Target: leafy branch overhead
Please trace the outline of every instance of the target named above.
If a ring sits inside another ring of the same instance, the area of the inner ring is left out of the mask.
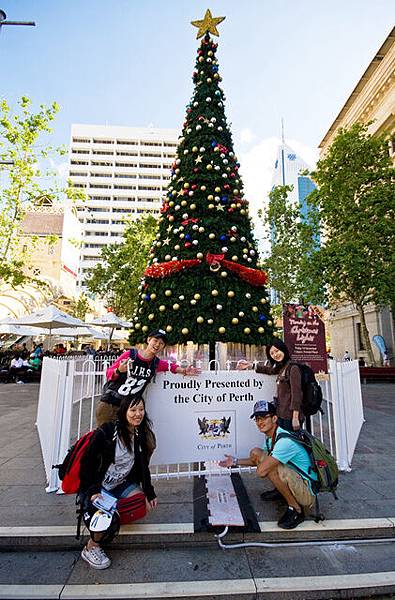
[[[157,223],[152,215],[142,216],[139,220],[128,222],[123,234],[123,242],[119,244],[112,244],[103,248],[101,255],[102,262],[93,269],[85,283],[89,291],[105,300],[107,306],[112,308],[119,316],[129,319],[135,310],[139,297],[138,286],[147,262],[151,245],[155,235]]]
[[[63,185],[48,170],[42,170],[42,165],[49,161],[51,156],[64,154],[64,148],[54,148],[48,144],[48,136],[52,133],[51,125],[60,109],[55,101],[51,106],[40,105],[38,112],[33,112],[30,99],[24,96],[18,101],[18,109],[14,114],[6,100],[0,101],[0,162],[3,182],[0,201],[0,280],[15,286],[34,279],[28,272],[30,248],[20,243],[20,238],[23,233],[23,219],[27,211],[46,204],[50,204],[66,196],[69,200],[84,199],[84,195],[81,191],[74,189],[70,183]]]

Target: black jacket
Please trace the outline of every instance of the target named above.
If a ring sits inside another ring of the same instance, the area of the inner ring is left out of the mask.
[[[85,496],[89,499],[93,495],[100,492],[103,480],[109,466],[114,462],[115,456],[117,426],[116,423],[108,422],[97,428],[92,437],[85,453],[81,460],[80,471],[80,495]],[[151,478],[148,463],[149,459],[146,447],[144,432],[140,431],[135,433],[134,438],[134,450],[135,458],[133,466],[126,478],[127,482],[140,484],[149,502],[157,496],[151,483]]]

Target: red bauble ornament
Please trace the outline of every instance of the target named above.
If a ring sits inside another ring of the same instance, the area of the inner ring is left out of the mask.
[[[192,190],[195,190],[197,187],[196,183],[195,185],[194,183],[191,187]]]
[[[184,247],[189,248],[192,244],[191,242],[185,242]]]
[[[228,208],[228,213],[233,213],[234,211],[234,209],[232,208]]]

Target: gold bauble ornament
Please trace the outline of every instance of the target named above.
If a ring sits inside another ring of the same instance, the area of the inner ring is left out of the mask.
[[[267,302],[266,298],[261,298],[260,301],[263,305],[264,304]]]
[[[214,203],[213,205],[212,203],[208,205],[208,209],[210,209],[210,210],[214,209],[215,205],[214,207]]]
[[[174,303],[172,308],[174,309],[172,310],[179,310],[180,306],[178,303]]]
[[[263,327],[259,327],[258,330],[259,333],[262,334],[263,334],[265,330],[264,329]]]
[[[140,323],[136,323],[135,325],[135,329],[140,329],[141,325]]]
[[[206,169],[208,170],[212,170],[213,166],[209,163],[208,165],[207,163]]]
[[[166,329],[166,332],[170,332],[172,331],[172,327],[171,325],[167,325],[165,329]]]
[[[240,214],[245,215],[246,213],[245,209],[241,209],[240,212]]]
[[[221,188],[217,186],[215,189],[216,194],[217,193],[221,192]]]
[[[222,271],[221,273],[221,277],[226,278],[228,274],[226,271]]]
[[[186,190],[187,189],[190,187],[190,184],[187,182],[185,182],[183,186]]]
[[[187,201],[183,200],[182,202],[181,200],[181,206],[186,206],[187,205]]]
[[[166,255],[165,258],[166,261],[170,261],[171,260],[171,256],[170,255]]]
[[[201,297],[202,296],[198,293],[196,293],[195,295],[194,293],[194,298],[195,300],[199,300]]]
[[[144,333],[148,331],[148,326],[146,325],[145,324],[142,328],[142,330]]]
[[[227,293],[227,294],[229,298],[233,298],[235,296],[235,292],[233,290],[229,290]]]
[[[206,186],[204,185],[203,184],[200,188],[201,191],[206,191]]]
[[[218,331],[220,334],[224,334],[226,332],[226,328],[222,326],[223,327],[219,327],[218,330]]]
[[[155,319],[154,318],[154,314],[152,313],[151,313],[148,315],[148,319],[151,320]]]
[[[214,289],[211,291],[211,295],[215,297],[218,296],[218,292],[219,294],[218,290]]]
[[[174,216],[170,215],[168,219],[170,221],[168,222],[173,222],[174,220]]]
[[[232,318],[232,324],[237,325],[239,322],[238,318]]]
[[[197,209],[196,208],[196,203],[195,205],[194,203],[190,205],[190,209],[193,210]]]
[[[192,149],[192,152],[198,152],[198,149],[195,145]]]
[[[251,331],[252,330],[248,327],[246,327],[245,329],[244,327],[244,332],[245,334],[249,334]]]
[[[162,312],[164,312],[166,309],[165,305],[160,305],[159,307],[159,311]]]
[[[165,296],[169,297],[170,296],[172,295],[172,291],[170,289],[166,289],[165,292]]]
[[[213,324],[213,319],[208,319],[207,322],[209,325]]]
[[[204,318],[200,316],[198,316],[196,320],[198,324],[199,323],[200,324],[204,322]]]
[[[210,238],[208,239],[215,239],[215,234],[214,233],[210,233],[208,237]]]
[[[267,323],[270,328],[273,324],[273,323],[270,319]]]
[[[233,255],[231,260],[235,262],[239,261],[238,260],[238,257],[235,255]]]
[[[214,197],[213,195],[210,195],[207,197],[208,201],[211,201],[209,202],[213,201]]]
[[[253,312],[258,312],[258,307],[257,306],[253,306],[252,309]]]
[[[183,328],[181,331],[183,335],[187,335],[189,332],[188,328]]]
[[[198,252],[196,256],[199,260],[203,259],[203,255],[204,257],[203,253],[199,252],[199,254]]]

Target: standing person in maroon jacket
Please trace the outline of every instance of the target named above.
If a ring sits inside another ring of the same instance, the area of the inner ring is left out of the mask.
[[[276,376],[277,389],[274,401],[276,406],[277,422],[278,426],[285,430],[292,432],[300,429],[304,420],[304,416],[302,410],[302,389],[301,372],[296,363],[291,363],[289,350],[284,342],[277,338],[273,338],[271,344],[266,347],[266,353],[268,360],[265,365],[256,365],[255,372]],[[261,494],[261,500],[276,500],[282,497],[277,490],[273,489]],[[253,367],[253,363],[243,360],[238,363],[238,369],[242,370]]]
[[[141,395],[157,372],[169,371],[168,361],[159,359],[157,355],[164,349],[167,343],[167,337],[164,330],[159,329],[151,332],[147,339],[147,347],[143,350],[137,350],[133,348],[123,353],[107,370],[107,382],[110,383],[97,406],[96,413],[97,427],[108,421],[116,421],[117,412],[122,400],[126,397],[130,398]],[[174,363],[170,363],[170,372],[186,375],[196,375],[201,371],[190,365],[184,368]]]
[[[258,364],[255,369],[256,372],[276,376],[277,390],[277,394],[275,398],[276,404],[276,411],[278,424],[281,428],[291,432],[299,430],[304,420],[304,416],[302,410],[302,386],[300,370],[296,364],[290,362],[290,353],[285,343],[281,340],[277,338],[273,338],[271,344],[266,347],[266,354],[268,359],[267,364],[263,365]],[[247,361],[239,361],[238,368],[241,369],[252,368],[253,364]]]

